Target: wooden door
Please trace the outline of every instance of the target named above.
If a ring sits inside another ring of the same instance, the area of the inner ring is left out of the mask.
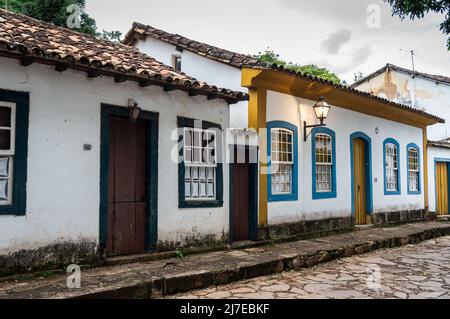
[[[112,255],[121,255],[143,253],[145,249],[146,209],[147,208],[146,189],[146,127],[145,122],[139,121],[133,124],[129,119],[111,116],[110,120],[109,145],[109,184],[108,207],[108,229],[107,252]]]
[[[357,225],[362,225],[366,224],[366,217],[367,213],[366,202],[366,172],[365,165],[366,161],[365,156],[365,146],[364,142],[360,139],[355,139],[353,142],[353,148],[354,152],[353,157],[354,186],[354,199],[355,221]]]
[[[449,205],[448,200],[449,196],[448,189],[448,164],[439,162],[436,165],[436,183],[437,201],[436,206],[437,214],[442,215],[447,215],[449,212]]]
[[[231,164],[232,174],[232,189],[231,193],[232,199],[232,205],[231,209],[232,219],[232,241],[243,241],[249,239],[249,222],[250,216],[249,193],[250,184],[249,186],[250,178],[250,164],[248,160],[248,150],[245,150],[245,160],[240,161],[244,163],[239,163],[237,153],[235,148],[235,161]],[[241,148],[240,152],[244,152]]]

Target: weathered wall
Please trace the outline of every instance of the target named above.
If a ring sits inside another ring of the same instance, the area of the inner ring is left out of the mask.
[[[219,87],[244,92],[249,92],[246,88],[241,87],[241,70],[237,68],[203,57],[187,50],[180,52],[175,50],[175,46],[153,38],[147,37],[146,41],[138,40],[135,46],[143,52],[168,65],[173,65],[173,55],[181,56],[182,60],[182,71],[200,80]],[[248,127],[248,116],[247,111],[248,103],[244,101],[230,106],[231,110],[230,125],[236,128],[244,128]]]
[[[224,164],[224,208],[178,209],[178,167],[171,159],[171,153],[177,139],[172,139],[172,131],[177,128],[177,115],[206,120],[221,124],[225,128],[229,126],[229,106],[222,100],[207,101],[205,96],[189,97],[187,93],[179,91],[166,92],[160,87],[141,88],[134,82],[115,83],[111,78],[88,79],[86,74],[69,70],[63,73],[57,73],[51,67],[35,64],[24,68],[15,60],[0,58],[0,88],[5,89],[30,92],[30,114],[28,156],[27,211],[25,217],[0,216],[0,256],[23,249],[31,250],[60,243],[98,243],[99,239],[100,126],[101,104],[104,103],[126,107],[128,98],[133,98],[146,110],[160,113],[159,141],[158,216],[158,239],[163,243],[172,243],[205,238],[219,240],[228,233],[229,215],[228,198],[228,167]],[[92,151],[82,151],[85,143],[92,144]]]
[[[378,75],[360,84],[357,89],[375,94],[376,95],[400,103],[416,107],[425,111],[443,118],[446,120],[446,124],[437,124],[428,128],[428,138],[431,140],[439,140],[450,137],[450,85],[433,81],[417,76],[414,78],[407,74],[392,70]]]
[[[303,142],[303,120],[310,124],[316,121],[312,107],[315,101],[298,98],[284,94],[268,91],[267,105],[267,120],[272,121],[276,120],[285,121],[297,126],[299,134],[298,138],[299,142],[298,148],[299,160],[298,178],[299,197],[298,201],[282,202],[270,202],[268,212],[269,224],[278,224],[305,220],[347,217],[351,214],[351,183],[350,134],[359,131],[368,135],[372,141],[373,204],[375,212],[380,212],[424,209],[424,195],[407,195],[407,169],[406,146],[410,143],[415,143],[422,149],[422,133],[421,129],[332,106],[329,116],[326,121],[327,127],[336,132],[337,197],[332,199],[312,200],[312,191],[311,136],[307,142]],[[400,145],[400,157],[401,195],[384,195],[383,164],[383,143],[385,139],[390,137],[396,139]],[[423,177],[423,163],[421,163],[421,173]],[[421,189],[423,189],[423,178],[421,178]],[[378,127],[378,134],[374,131]]]

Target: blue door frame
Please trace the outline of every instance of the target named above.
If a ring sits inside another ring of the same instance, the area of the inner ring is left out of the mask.
[[[355,214],[355,205],[354,196],[355,192],[354,173],[354,152],[353,141],[358,138],[364,142],[365,150],[365,166],[366,200],[366,210],[369,215],[373,212],[373,197],[372,174],[372,149],[371,140],[369,136],[362,132],[356,132],[350,135],[350,154],[351,176],[351,202],[352,216],[356,215]]]
[[[138,118],[147,122],[147,150],[146,154],[147,170],[146,184],[147,190],[147,206],[145,232],[145,250],[150,252],[156,250],[157,236],[157,222],[158,214],[157,210],[158,188],[158,138],[159,114],[147,111],[141,111]],[[100,173],[100,228],[99,232],[100,242],[100,246],[102,250],[106,248],[108,229],[108,209],[109,163],[109,119],[111,115],[128,118],[129,112],[128,108],[124,107],[102,104],[101,109],[101,120]]]

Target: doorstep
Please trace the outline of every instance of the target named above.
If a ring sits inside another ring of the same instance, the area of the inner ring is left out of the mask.
[[[66,283],[67,275],[58,275],[53,278],[9,281],[0,283],[0,298],[22,299],[27,298],[157,298],[167,295],[250,278],[286,271],[310,267],[339,258],[365,253],[378,249],[413,244],[429,239],[450,235],[450,223],[440,222],[424,222],[385,228],[373,228],[315,239],[294,241],[273,245],[268,245],[240,250],[220,251],[188,256],[184,258],[175,258],[82,270],[81,289],[68,289]]]

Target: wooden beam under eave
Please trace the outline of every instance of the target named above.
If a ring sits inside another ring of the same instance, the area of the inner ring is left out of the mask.
[[[87,73],[88,78],[96,78],[100,76],[100,72],[97,70],[89,70]]]
[[[126,81],[127,79],[127,77],[122,75],[116,75],[115,74],[114,79],[116,83],[121,83]]]
[[[201,94],[202,93],[201,90],[194,89],[190,89],[188,92],[189,96],[197,96]]]
[[[65,72],[68,68],[69,67],[68,63],[57,63],[55,66],[55,71],[60,72]]]
[[[170,92],[176,90],[176,86],[172,85],[164,85],[164,87],[163,87],[165,92]]]
[[[259,193],[258,198],[259,205],[258,216],[258,221],[259,227],[268,227],[268,181],[267,177],[268,171],[267,141],[266,124],[267,120],[266,115],[267,89],[260,87],[257,88],[250,88],[248,93],[250,98],[248,106],[248,125],[249,129],[256,129],[259,135],[260,157]]]
[[[139,82],[139,86],[142,87],[147,87],[151,85],[152,84],[151,80],[147,79],[140,79]]]
[[[20,59],[20,62],[22,66],[28,66],[34,63],[34,58],[32,57],[25,56]]]

